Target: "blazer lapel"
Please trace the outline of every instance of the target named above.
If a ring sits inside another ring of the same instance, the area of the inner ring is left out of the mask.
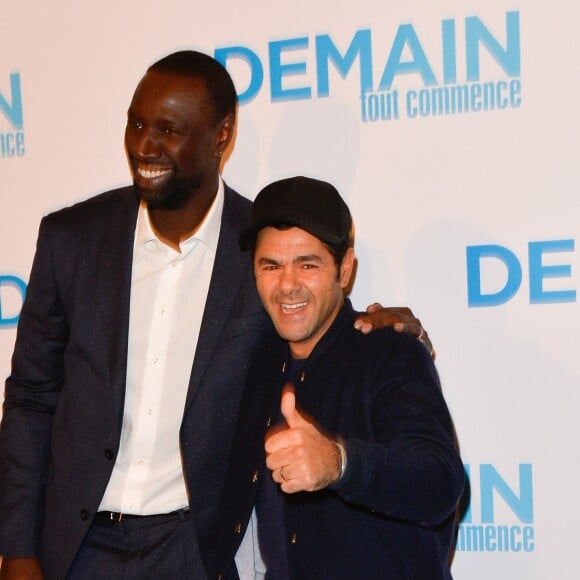
[[[244,277],[247,273],[247,257],[243,256],[239,246],[239,236],[245,224],[243,224],[235,200],[226,185],[225,198],[218,245],[195,356],[192,371],[186,403],[186,410],[191,404],[207,370],[218,341],[224,329]]]
[[[104,228],[103,234],[99,239],[96,254],[96,282],[108,360],[115,411],[121,422],[122,418],[126,378],[130,298],[133,246],[138,204],[132,188],[118,192],[119,202],[106,218],[108,222]]]

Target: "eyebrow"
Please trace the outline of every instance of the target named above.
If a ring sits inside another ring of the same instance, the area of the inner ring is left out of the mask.
[[[323,262],[322,257],[316,254],[312,254],[308,255],[302,255],[297,257],[292,261],[296,263],[309,262]]]
[[[307,255],[300,255],[296,257],[292,260],[292,263],[302,263],[311,262],[322,263],[323,261],[322,257],[316,254],[309,254]],[[263,265],[278,265],[281,263],[280,260],[265,256],[267,257],[260,257],[258,260],[258,264]]]

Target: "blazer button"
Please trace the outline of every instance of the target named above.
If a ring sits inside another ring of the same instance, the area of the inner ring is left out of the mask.
[[[86,509],[81,509],[80,514],[80,518],[83,522],[84,521],[88,520],[89,516],[89,511]]]
[[[270,417],[268,417],[266,421],[266,427],[269,428],[271,426],[272,422],[272,418]]]
[[[234,532],[236,535],[240,535],[241,534],[242,526],[241,522],[237,522],[234,528]]]
[[[107,460],[113,460],[115,456],[114,452],[110,449],[106,449],[104,453]]]
[[[252,483],[256,483],[258,481],[259,477],[259,470],[257,469],[253,472],[252,479]]]
[[[290,543],[292,544],[296,544],[297,542],[297,534],[298,533],[294,532],[291,537],[290,539]]]

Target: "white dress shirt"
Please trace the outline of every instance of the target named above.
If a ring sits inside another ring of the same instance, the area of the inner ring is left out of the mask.
[[[217,196],[199,228],[191,237],[180,243],[180,252],[159,241],[152,228],[146,206],[140,205],[135,233],[131,290],[126,389],[120,447],[111,478],[98,510],[144,515],[167,513],[188,506],[188,497],[181,461],[179,435],[189,383],[218,242],[224,199],[224,187],[220,179]]]

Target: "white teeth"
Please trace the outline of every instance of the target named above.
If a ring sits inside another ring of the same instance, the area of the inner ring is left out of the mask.
[[[145,178],[148,179],[159,177],[169,172],[171,170],[166,169],[160,170],[161,169],[151,170],[139,167],[137,170],[140,175]]]
[[[290,310],[297,309],[303,307],[307,305],[307,302],[300,302],[302,303],[290,304],[281,304],[281,307],[285,310]]]

